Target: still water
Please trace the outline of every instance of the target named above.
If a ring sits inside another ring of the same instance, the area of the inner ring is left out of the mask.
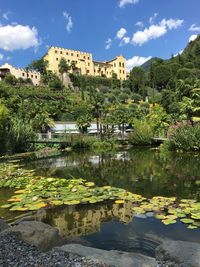
[[[98,186],[109,185],[123,188],[134,193],[140,194],[148,198],[155,196],[175,196],[179,198],[190,198],[200,200],[200,154],[173,154],[165,155],[154,149],[141,149],[139,150],[130,150],[103,154],[91,152],[70,152],[64,155],[41,160],[31,161],[25,163],[26,168],[34,169],[37,174],[55,177],[65,177],[66,179],[74,177],[83,178],[89,181],[94,181]],[[183,240],[200,242],[200,230],[190,230],[184,224],[179,221],[175,224],[166,226],[160,221],[155,219],[150,212],[145,216],[139,216],[135,217],[131,208],[131,203],[119,204],[114,204],[112,202],[100,204],[62,207],[47,211],[44,221],[59,228],[61,234],[65,237],[80,238],[82,243],[100,248],[109,249],[116,249],[128,251],[138,251],[153,256],[155,247],[164,239]]]

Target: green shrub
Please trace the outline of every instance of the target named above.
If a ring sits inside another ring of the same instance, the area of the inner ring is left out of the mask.
[[[70,135],[68,134],[64,137],[63,141],[66,142],[66,146],[67,146],[71,147],[75,149],[81,148],[88,149],[92,148],[94,142],[96,142],[98,140],[97,137],[83,135],[77,134],[79,135]]]
[[[130,144],[138,146],[149,146],[153,144],[153,131],[151,125],[146,121],[138,121],[138,120],[134,122],[134,131],[129,136],[129,140]]]
[[[172,126],[169,130],[169,135],[168,133],[169,140],[164,144],[167,149],[170,150],[192,151],[200,151],[200,125],[198,124],[194,126],[193,126],[189,124],[185,125],[183,124],[179,124]]]
[[[29,151],[34,149],[32,148],[34,148],[33,144],[30,144],[29,141],[35,140],[36,134],[33,129],[31,125],[28,123],[16,118],[15,118],[11,120],[11,125],[8,138],[9,140],[9,146],[11,151],[16,153]]]
[[[94,150],[103,151],[101,152],[109,151],[113,150],[115,146],[115,142],[111,140],[107,140],[101,141],[102,140],[98,140],[94,142],[92,146],[92,147]]]

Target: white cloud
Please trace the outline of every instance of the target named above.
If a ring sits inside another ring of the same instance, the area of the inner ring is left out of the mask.
[[[0,61],[4,59],[4,55],[0,53]]]
[[[112,39],[111,38],[107,38],[109,39],[106,41],[106,44],[105,49],[107,50],[111,48],[112,43]]]
[[[168,19],[170,20],[163,19],[160,24],[165,26],[169,28],[169,30],[176,29],[181,26],[182,26],[183,22],[184,22],[184,20],[176,19]]]
[[[196,34],[192,35],[191,35],[189,39],[189,42],[193,41],[199,36]]]
[[[200,26],[195,25],[197,24],[192,24],[188,30],[194,32],[196,32],[200,31]]]
[[[154,24],[149,27],[150,28],[146,28],[142,31],[137,31],[137,32],[133,34],[132,41],[133,44],[140,45],[140,46],[149,41],[153,39],[156,39],[166,34],[168,30],[176,29],[182,25],[184,21],[183,20],[175,19],[170,19],[168,20],[164,19],[158,24]]]
[[[11,51],[21,49],[27,49],[32,47],[37,48],[39,45],[38,33],[36,28],[34,27],[30,28],[29,26],[18,25],[12,26],[14,25],[8,25],[4,26],[0,26],[0,48],[4,50]]]
[[[128,4],[135,4],[139,2],[139,0],[120,0],[119,3],[119,7],[121,7],[121,8]]]
[[[141,28],[145,27],[144,26],[143,22],[139,21],[134,25],[140,27]]]
[[[6,12],[2,14],[2,16],[5,20],[9,20],[8,14],[9,16],[10,12]]]
[[[131,40],[130,37],[123,37],[120,43],[120,46],[122,46],[130,43]]]
[[[131,58],[126,61],[127,71],[130,71],[133,67],[140,66],[146,62],[147,61],[151,59],[152,58],[151,56],[147,57],[143,57],[135,56]]]
[[[66,20],[66,30],[70,33],[73,27],[73,23],[72,18],[65,10],[63,13],[63,15]]]
[[[116,38],[121,39],[125,36],[127,32],[125,28],[122,28],[117,32],[116,37]]]
[[[153,16],[152,15],[149,19],[149,23],[152,24],[153,24],[155,20],[158,15],[158,13],[154,13]]]

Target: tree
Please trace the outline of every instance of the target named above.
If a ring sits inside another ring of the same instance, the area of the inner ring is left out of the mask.
[[[8,84],[13,85],[13,86],[17,84],[18,80],[15,76],[11,74],[7,74],[4,79],[4,81]]]
[[[130,73],[129,77],[131,90],[134,92],[139,93],[145,98],[144,90],[145,84],[145,74],[144,70],[140,67],[134,67],[130,72]]]
[[[178,70],[177,75],[177,79],[183,79],[184,80],[193,76],[192,71],[190,69],[186,68],[182,68]]]
[[[81,116],[77,119],[77,125],[81,132],[81,133],[85,134],[83,133],[87,133],[87,128],[90,127],[92,119],[91,115],[90,114],[86,114]]]
[[[67,73],[70,69],[70,67],[67,62],[65,58],[62,57],[60,60],[59,64],[58,65],[59,73],[61,74],[62,78],[62,83],[63,81],[63,77],[64,73]]]
[[[162,66],[157,66],[155,69],[155,82],[157,89],[161,90],[162,89],[166,88],[167,85],[171,78],[171,70],[169,66],[165,65],[160,65]]]
[[[100,131],[100,121],[102,113],[102,111],[104,104],[105,99],[103,95],[104,94],[102,94],[95,89],[93,89],[92,93],[91,91],[89,98],[90,96],[90,102],[92,106],[93,113],[96,120],[97,130],[97,135]]]
[[[113,72],[112,75],[111,86],[112,90],[116,90],[121,88],[121,83],[119,79],[118,81],[117,74]]]
[[[200,90],[198,87],[197,89],[193,89],[192,92],[191,98],[187,97],[183,97],[182,101],[179,104],[181,113],[185,115],[186,115],[187,120],[189,120],[193,126],[193,116],[196,115],[200,116]]]
[[[41,58],[41,59],[33,61],[32,63],[28,65],[28,67],[30,70],[34,70],[41,73],[42,75],[46,74],[48,65],[50,63],[46,60],[43,59],[45,58]]]

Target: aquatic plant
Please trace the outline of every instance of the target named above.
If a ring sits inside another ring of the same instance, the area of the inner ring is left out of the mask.
[[[94,182],[89,182],[83,179],[66,179],[38,176],[35,175],[33,170],[25,170],[14,161],[4,164],[0,164],[0,188],[10,188],[17,189],[12,197],[8,199],[8,203],[1,206],[12,211],[32,211],[44,208],[66,205],[92,204],[105,201],[115,201],[116,204],[123,205],[131,201],[133,215],[144,214],[151,212],[154,216],[154,217],[162,221],[165,225],[174,224],[179,220],[186,225],[190,229],[195,229],[200,227],[200,203],[192,199],[183,199],[179,200],[175,197],[170,197],[156,196],[150,199],[147,199],[140,195],[132,193],[120,188],[108,186],[97,187]]]

